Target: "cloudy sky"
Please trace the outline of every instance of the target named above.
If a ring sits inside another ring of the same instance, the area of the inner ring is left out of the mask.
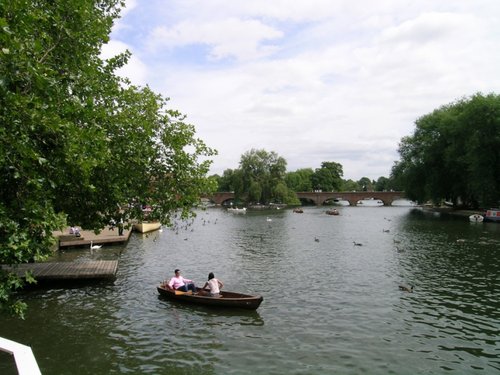
[[[393,164],[399,157],[397,150],[401,138],[414,132],[415,120],[441,106],[476,93],[500,93],[500,0],[377,0],[129,0],[102,55],[107,56],[128,49],[134,56],[122,73],[135,84],[146,85],[170,98],[171,107],[187,115],[187,122],[196,126],[197,136],[220,153],[214,159],[211,174],[238,168],[241,155],[252,148],[274,151],[287,160],[289,172],[304,168],[318,168],[324,160],[342,163],[345,179],[388,177]]]

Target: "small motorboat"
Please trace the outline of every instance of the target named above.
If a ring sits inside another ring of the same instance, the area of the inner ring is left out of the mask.
[[[294,211],[292,212],[297,213],[303,213],[303,210],[300,208],[296,208],[292,210]]]
[[[383,206],[384,204],[384,202],[382,200],[373,198],[364,198],[366,199],[359,200],[356,202],[356,206],[376,207]]]
[[[259,307],[263,300],[263,297],[259,295],[249,295],[240,293],[225,291],[220,291],[220,297],[212,297],[200,294],[193,294],[192,291],[184,292],[171,289],[161,283],[157,288],[157,289],[161,296],[173,300],[195,304],[205,305],[220,308],[237,308],[255,310]],[[197,288],[197,291],[201,291],[201,288]]]
[[[482,215],[478,214],[473,214],[469,216],[470,223],[471,222],[483,222],[484,218]]]
[[[245,214],[246,212],[246,207],[240,208],[234,207],[236,208],[228,208],[227,211],[234,214]]]
[[[484,220],[487,221],[500,222],[500,209],[496,208],[492,208],[487,210],[485,216],[484,215]]]
[[[162,227],[160,222],[153,221],[155,222],[142,221],[142,222],[135,223],[133,226],[134,230],[141,233],[145,233],[153,231],[158,230]]]

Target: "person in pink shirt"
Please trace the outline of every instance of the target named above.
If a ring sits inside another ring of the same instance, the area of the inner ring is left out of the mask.
[[[168,287],[172,289],[186,292],[190,290],[194,293],[196,292],[196,288],[194,283],[192,280],[185,278],[184,277],[180,275],[180,271],[179,269],[175,269],[174,274],[175,272],[175,276],[171,278],[169,282],[168,283]]]

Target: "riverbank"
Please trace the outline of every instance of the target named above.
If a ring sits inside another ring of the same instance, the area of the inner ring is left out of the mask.
[[[427,211],[433,212],[437,212],[451,215],[456,216],[465,217],[467,218],[472,215],[478,214],[482,216],[484,216],[486,210],[480,210],[482,209],[477,210],[459,209],[455,209],[451,207],[425,207],[424,205],[423,209]]]

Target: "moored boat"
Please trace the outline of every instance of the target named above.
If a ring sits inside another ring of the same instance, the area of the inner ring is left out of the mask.
[[[483,222],[484,218],[482,215],[478,214],[473,214],[469,216],[469,220],[472,222]]]
[[[157,230],[161,228],[161,223],[159,222],[152,222],[142,221],[144,222],[136,223],[134,225],[134,230],[135,230],[141,233],[145,233]]]
[[[418,206],[418,203],[415,202],[408,199],[395,199],[391,204],[391,206],[395,206],[402,207],[407,206],[414,207]]]
[[[184,292],[170,289],[162,284],[160,284],[157,289],[161,296],[172,300],[176,300],[182,302],[204,305],[220,308],[237,308],[255,310],[258,308],[263,300],[263,297],[259,295],[249,295],[240,293],[225,291],[220,291],[221,297],[212,297],[198,294],[194,294],[190,291],[188,292]],[[199,291],[201,288],[197,288]]]
[[[385,203],[381,200],[370,197],[371,198],[365,198],[356,202],[356,206],[376,207],[385,205],[383,204]]]
[[[492,208],[487,210],[485,216],[484,215],[484,220],[487,221],[500,222],[500,209],[496,208]]]
[[[334,198],[333,201],[334,204],[340,206],[350,206],[350,205],[349,201],[339,197],[338,198]]]
[[[240,214],[245,214],[246,212],[246,207],[241,208],[237,208],[238,207],[234,208],[228,208],[227,211],[231,213]]]

